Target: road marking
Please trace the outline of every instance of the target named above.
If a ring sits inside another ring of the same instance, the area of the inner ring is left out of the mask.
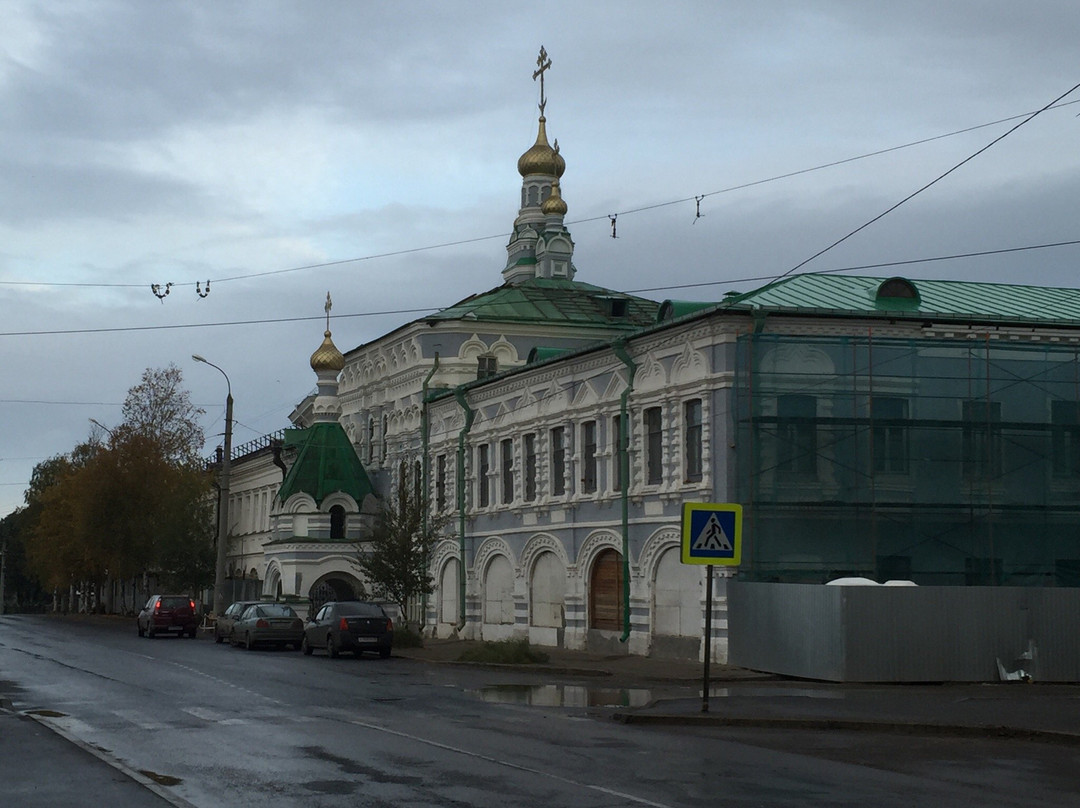
[[[549,772],[502,760],[466,749],[452,746],[426,738],[391,729],[387,727],[353,719],[350,723],[375,731],[381,732],[399,737],[501,766],[559,781],[566,784],[599,792],[653,808],[674,808],[666,804],[655,802],[620,791],[588,783],[577,781]]]

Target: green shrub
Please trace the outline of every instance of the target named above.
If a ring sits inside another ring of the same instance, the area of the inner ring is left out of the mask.
[[[549,656],[545,653],[531,648],[527,639],[515,639],[495,642],[484,642],[480,645],[464,651],[459,658],[460,661],[505,664],[529,664],[546,663]]]

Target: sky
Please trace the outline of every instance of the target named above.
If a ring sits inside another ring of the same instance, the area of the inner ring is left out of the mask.
[[[515,161],[535,141],[540,84],[532,79],[541,45],[553,63],[545,78],[547,130],[568,164],[562,181],[579,280],[656,299],[715,300],[791,271],[824,271],[912,261],[850,273],[1077,287],[1079,245],[1043,246],[1080,239],[1075,213],[1080,184],[1080,70],[1076,58],[1080,5],[1072,0],[908,0],[904,2],[715,0],[532,2],[252,2],[0,1],[0,516],[19,507],[35,463],[69,451],[97,427],[119,424],[124,397],[146,369],[176,365],[204,417],[208,456],[222,438],[226,378],[190,357],[198,353],[223,369],[235,399],[234,447],[287,426],[291,409],[315,387],[308,359],[323,339],[325,294],[332,293],[332,338],[344,353],[424,314],[499,285],[521,185]],[[832,249],[806,261],[966,160],[959,168]],[[1058,105],[1011,129],[1061,96]]]

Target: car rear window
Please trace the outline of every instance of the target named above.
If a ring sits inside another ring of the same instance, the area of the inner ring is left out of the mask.
[[[190,599],[186,597],[176,596],[163,596],[161,599],[161,608],[186,608],[190,607]]]
[[[292,608],[283,604],[269,604],[258,607],[258,613],[264,617],[296,617],[296,614]]]
[[[353,603],[338,603],[336,607],[336,612],[340,615],[353,615],[367,617],[383,617],[385,614],[380,606],[374,603],[355,602]]]

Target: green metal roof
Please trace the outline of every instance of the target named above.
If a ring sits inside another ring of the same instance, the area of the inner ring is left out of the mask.
[[[538,323],[548,325],[571,325],[581,327],[636,329],[652,323],[658,306],[656,302],[580,282],[560,279],[531,278],[518,284],[505,284],[490,291],[469,297],[422,320],[427,322],[449,320],[471,319],[490,322]],[[626,309],[624,314],[617,314],[618,307]]]
[[[878,296],[878,291],[884,282],[898,279],[816,274],[809,273],[792,276],[739,296],[730,298],[720,305],[737,309],[792,310],[811,313],[882,314],[899,317],[950,319],[1005,320],[1016,322],[1080,324],[1080,289],[947,280],[901,280],[914,288],[915,297]],[[898,284],[890,284],[889,289],[896,289]]]
[[[373,486],[351,442],[341,425],[336,423],[318,423],[304,429],[285,429],[285,449],[296,448],[297,455],[286,475],[278,494],[281,502],[285,502],[292,495],[301,492],[310,494],[319,505],[329,495],[338,491],[349,494],[360,506],[366,496],[374,492]]]

